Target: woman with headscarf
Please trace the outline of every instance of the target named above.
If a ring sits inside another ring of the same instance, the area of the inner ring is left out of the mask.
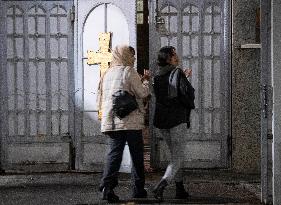
[[[154,78],[154,91],[156,99],[156,102],[153,125],[158,128],[166,143],[171,154],[171,160],[164,175],[160,181],[155,187],[153,191],[155,198],[163,201],[163,193],[166,186],[174,180],[176,183],[176,199],[185,199],[190,195],[184,190],[182,167],[183,169],[184,157],[184,140],[185,134],[190,126],[190,117],[191,109],[195,109],[194,102],[194,90],[193,88],[187,79],[187,77],[191,75],[191,69],[186,69],[185,72],[178,68],[179,60],[175,48],[171,46],[166,46],[161,48],[158,54],[159,73]]]
[[[100,82],[98,99],[101,112],[101,131],[109,137],[110,143],[110,150],[107,156],[107,159],[103,175],[100,186],[100,190],[102,191],[102,199],[111,202],[119,202],[119,197],[114,193],[113,189],[118,185],[118,173],[122,160],[123,152],[126,142],[128,143],[132,161],[132,173],[133,189],[132,198],[147,198],[147,193],[144,188],[145,180],[144,170],[143,141],[142,130],[144,127],[144,106],[141,100],[149,96],[148,75],[146,75],[141,79],[136,70],[133,68],[135,60],[135,50],[131,47],[126,45],[116,46],[113,52],[113,59],[110,67],[105,73]],[[113,94],[119,90],[125,90],[135,97],[138,103],[138,108],[125,117],[121,119],[113,114]]]

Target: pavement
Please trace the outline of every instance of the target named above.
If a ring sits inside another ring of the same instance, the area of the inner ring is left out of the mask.
[[[247,175],[218,171],[197,171],[195,170],[186,172],[185,185],[191,196],[188,200],[177,200],[173,199],[175,192],[175,184],[170,184],[164,193],[164,201],[161,203],[153,198],[151,191],[153,187],[161,177],[161,172],[146,174],[146,188],[148,192],[148,198],[144,200],[134,200],[130,198],[131,194],[130,175],[126,174],[120,174],[120,180],[119,185],[115,190],[116,194],[123,200],[119,204],[133,205],[134,204],[188,204],[205,205],[209,204],[246,205],[260,205],[260,183],[259,176],[255,175]],[[104,201],[100,200],[100,193],[98,190],[98,185],[101,177],[101,173],[90,173],[73,172],[69,173],[56,173],[24,174],[6,174],[0,175],[0,205],[85,205],[108,204]]]

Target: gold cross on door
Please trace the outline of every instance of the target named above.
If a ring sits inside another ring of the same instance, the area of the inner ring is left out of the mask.
[[[87,64],[89,65],[100,64],[100,75],[102,76],[104,73],[109,67],[109,65],[112,59],[112,54],[110,51],[110,47],[111,33],[109,32],[107,33],[99,33],[99,50],[96,52],[89,50],[87,51],[88,59]]]
[[[89,65],[100,64],[100,76],[103,76],[105,72],[109,67],[109,65],[112,60],[112,54],[110,51],[110,47],[111,33],[109,32],[105,33],[99,33],[99,50],[96,52],[89,50],[87,52],[87,59],[88,57],[87,64]],[[101,110],[99,110],[99,119],[101,119]]]

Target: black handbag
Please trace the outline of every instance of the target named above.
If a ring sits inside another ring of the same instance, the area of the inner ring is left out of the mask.
[[[135,96],[133,96],[128,92],[124,90],[118,90],[112,95],[113,99],[113,113],[118,117],[121,119],[125,117],[138,108],[138,104],[136,100]]]
[[[112,95],[113,99],[113,114],[121,119],[125,117],[138,108],[138,104],[136,100],[135,96],[131,95],[128,91],[125,90],[118,90]],[[121,87],[124,89],[124,84],[125,68],[123,71],[123,77],[121,81]]]

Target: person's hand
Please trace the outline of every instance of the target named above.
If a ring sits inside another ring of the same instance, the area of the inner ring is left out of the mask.
[[[190,77],[192,74],[192,69],[190,68],[186,68],[188,69],[184,69],[184,74],[185,72],[186,77]]]
[[[144,69],[144,75],[142,77],[142,81],[147,80],[148,82],[150,78],[150,74],[149,70]]]

